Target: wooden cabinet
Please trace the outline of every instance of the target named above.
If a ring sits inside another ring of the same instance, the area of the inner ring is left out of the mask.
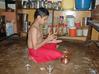
[[[97,31],[93,28],[92,31],[91,40],[99,40],[99,32]]]

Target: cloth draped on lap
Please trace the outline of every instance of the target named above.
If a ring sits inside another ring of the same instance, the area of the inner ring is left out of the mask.
[[[36,50],[32,48],[28,48],[28,55],[31,60],[37,63],[42,63],[51,61],[61,58],[63,55],[63,53],[56,49],[56,44],[54,43],[50,43],[46,44],[41,47],[37,49]]]

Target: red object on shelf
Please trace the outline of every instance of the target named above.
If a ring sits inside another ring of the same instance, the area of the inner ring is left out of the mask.
[[[80,28],[81,27],[81,23],[80,22],[76,22],[75,24],[76,28]]]
[[[76,28],[73,28],[69,29],[69,36],[74,37],[76,37]]]

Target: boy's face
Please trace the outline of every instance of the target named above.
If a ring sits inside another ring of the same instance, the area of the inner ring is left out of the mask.
[[[48,20],[48,16],[43,16],[45,17],[41,17],[41,19],[40,23],[42,24],[46,24]]]

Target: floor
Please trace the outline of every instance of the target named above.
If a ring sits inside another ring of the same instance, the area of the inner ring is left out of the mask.
[[[47,63],[41,64],[37,64],[33,62],[27,58],[27,46],[25,38],[20,38],[14,37],[16,38],[11,38],[0,42],[0,74],[99,74],[99,48],[97,48],[95,44],[90,44],[90,46],[86,45],[86,43],[82,41],[66,40],[64,40],[64,42],[60,44],[59,48],[57,49],[63,52],[65,49],[70,52],[70,56],[69,58],[70,60],[68,64],[64,64],[59,60],[61,59],[57,60]],[[51,66],[52,72],[50,73],[48,73],[49,69],[50,69],[49,66]]]

